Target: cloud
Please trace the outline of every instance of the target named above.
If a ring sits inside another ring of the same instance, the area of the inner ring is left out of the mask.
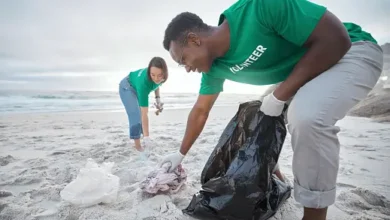
[[[173,68],[177,66],[162,47],[163,34],[167,24],[177,14],[184,11],[190,11],[198,14],[205,22],[216,25],[221,12],[237,0],[200,0],[196,1],[184,0],[167,0],[163,1],[151,0],[136,1],[120,0],[113,2],[102,0],[77,1],[73,0],[65,1],[21,0],[19,1],[0,1],[0,68],[0,80],[12,79],[31,80],[30,76],[35,74],[46,78],[52,75],[64,78],[67,74],[71,80],[70,74],[96,76],[104,72],[109,80],[113,79],[118,80],[132,70],[146,66],[151,56],[161,56],[167,60],[169,66]],[[365,0],[312,0],[315,2],[325,5],[343,21],[352,21],[361,25],[382,43],[390,40],[390,34],[388,28],[390,1],[386,0],[374,0],[369,3]],[[173,74],[186,76],[183,69],[175,70]],[[38,86],[45,86],[44,82]]]
[[[313,2],[326,6],[329,10],[337,16],[343,22],[353,22],[361,26],[365,30],[369,32],[377,39],[380,44],[383,44],[390,41],[390,33],[387,28],[390,18],[389,12],[390,10],[390,1],[386,0],[375,0],[371,1],[363,0],[345,0],[341,1],[337,0],[313,0]]]

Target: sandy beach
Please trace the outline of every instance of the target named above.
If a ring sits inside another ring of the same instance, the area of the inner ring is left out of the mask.
[[[274,83],[286,80],[287,75],[300,75],[281,89],[281,100],[294,93],[294,87],[312,78],[327,66],[346,53],[334,69],[344,76],[333,81],[341,80],[356,85],[356,95],[341,88],[332,89],[332,94],[339,92],[347,103],[359,101],[339,123],[340,159],[335,203],[328,208],[327,220],[390,220],[390,39],[389,22],[390,0],[367,1],[363,0],[326,1],[322,0],[300,1],[234,0],[212,1],[115,1],[22,1],[2,0],[0,4],[0,177],[0,220],[196,220],[181,211],[188,207],[194,195],[202,190],[201,173],[226,126],[238,111],[239,103],[256,100]],[[186,173],[175,184],[181,186],[176,193],[167,192],[154,195],[146,194],[142,190],[153,188],[148,174],[160,171],[159,162],[167,155],[178,151],[185,132],[188,115],[200,94],[210,94],[221,90],[205,127],[181,164]],[[153,144],[148,156],[137,151],[129,137],[129,122],[120,95],[122,80],[131,73],[130,83],[137,93],[138,104],[145,103],[148,95],[150,137]],[[73,204],[66,200],[63,192],[79,175],[90,159],[99,164],[112,163],[112,175],[95,172],[100,179],[115,176],[112,181],[98,181],[94,178],[77,185],[94,195],[106,193],[102,186],[116,186],[114,201],[86,207]],[[234,191],[227,187],[221,189],[232,192],[233,196],[219,195],[224,199],[247,193],[248,197],[255,198],[277,194],[273,187],[273,193],[254,192],[258,186],[248,186],[248,176],[232,170],[237,179],[222,180],[240,188]],[[295,200],[293,188],[290,196],[270,220],[302,220],[304,207]],[[292,169],[293,150],[291,144],[291,137],[288,132],[278,162],[287,182],[293,186],[294,180]],[[362,94],[373,84],[372,80],[381,63],[378,51],[364,41],[375,41],[383,50],[383,68],[377,84],[362,101]],[[250,162],[264,161],[265,156],[251,153],[265,150],[258,143],[259,148],[236,154]],[[352,43],[365,47],[364,53],[356,54],[353,47],[349,54],[342,48],[348,48],[342,26],[347,29]],[[224,206],[229,210],[246,212],[245,207],[252,207],[241,201]],[[237,163],[231,167],[259,174],[255,167]],[[315,62],[303,67],[310,72],[306,75],[297,59],[310,60],[311,55]],[[162,113],[156,117],[154,105],[159,99],[164,104]],[[271,206],[278,203],[258,201],[256,205]],[[263,189],[264,175],[255,178]],[[363,77],[355,74],[365,70],[371,75]],[[221,206],[221,200],[213,200],[213,205]],[[325,83],[316,89],[330,89]],[[225,163],[218,161],[219,167],[227,167]],[[342,105],[330,106],[341,111]],[[306,109],[311,110],[310,103],[304,103]],[[139,70],[148,68],[148,75]],[[264,141],[262,137],[249,139]],[[321,184],[326,177],[320,175]],[[154,62],[160,58],[166,62]],[[320,149],[330,152],[335,149]],[[338,98],[334,95],[327,98]]]
[[[114,112],[104,111],[94,112],[45,113],[23,114],[5,114],[0,116],[0,220],[44,220],[48,219],[71,220],[79,219],[114,220],[128,219],[139,220],[191,219],[180,212],[189,204],[192,197],[200,188],[200,174],[221,133],[236,111],[238,106],[214,108],[203,132],[183,162],[183,166],[188,174],[187,182],[179,192],[173,195],[163,194],[152,197],[142,194],[138,185],[151,170],[155,169],[160,158],[167,153],[177,150],[183,136],[189,109],[177,110],[166,110],[158,117],[150,113],[151,135],[155,145],[148,160],[143,160],[137,153],[128,139],[128,126],[126,114],[122,111]],[[347,117],[338,123],[342,130],[339,134],[341,143],[340,166],[338,181],[338,194],[336,203],[329,210],[328,219],[390,219],[390,124],[375,123],[365,118]],[[92,158],[99,163],[106,161],[115,163],[112,173],[120,178],[120,187],[117,199],[114,203],[83,208],[71,205],[61,199],[60,192],[68,183],[75,179],[80,169],[85,165],[87,158]],[[291,197],[272,219],[285,220],[297,220],[302,218],[302,207]],[[281,168],[290,181],[293,181],[291,168],[292,152],[289,134],[280,157]]]

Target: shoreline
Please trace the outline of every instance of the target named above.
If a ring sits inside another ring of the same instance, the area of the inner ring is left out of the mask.
[[[37,112],[16,112],[0,113],[0,118],[16,117],[20,117],[24,118],[26,116],[40,116],[44,115],[51,116],[56,116],[60,115],[64,116],[77,115],[84,115],[95,114],[99,115],[104,114],[115,114],[120,115],[122,114],[127,117],[126,113],[124,109],[111,109],[109,110],[103,109],[99,110],[86,110],[64,111]],[[372,122],[376,123],[385,124],[390,124],[390,115],[365,115],[351,114],[347,114],[341,121],[347,118],[352,118],[361,119]],[[171,114],[178,111],[183,113],[186,112],[188,117],[188,115],[193,107],[184,107],[182,108],[172,108],[164,109],[162,114],[161,112],[159,116],[157,116],[153,113],[157,110],[155,109],[149,109],[149,119],[157,117],[158,118],[164,118],[164,114]],[[214,115],[218,111],[223,111],[228,110],[232,117],[238,109],[239,104],[236,105],[214,106],[209,115]],[[154,123],[151,120],[150,123]]]

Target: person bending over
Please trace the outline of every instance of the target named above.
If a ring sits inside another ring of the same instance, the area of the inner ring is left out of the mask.
[[[285,104],[289,102],[287,114],[288,125],[293,152],[294,198],[304,206],[304,219],[326,220],[327,207],[335,202],[340,145],[337,135],[339,128],[335,126],[336,122],[344,117],[349,110],[367,95],[379,79],[383,66],[383,52],[373,37],[358,25],[353,23],[343,23],[333,14],[324,7],[306,0],[239,0],[221,13],[217,26],[206,25],[198,15],[189,12],[179,13],[167,26],[163,43],[164,47],[175,61],[190,71],[202,72],[201,84],[198,98],[189,115],[185,134],[180,147],[177,152],[165,156],[160,163],[171,162],[173,170],[181,162],[203,129],[211,109],[223,87],[224,81],[228,80],[255,85],[273,85],[274,90],[265,95],[260,109],[266,116],[280,116]]]
[[[160,86],[168,80],[168,69],[165,60],[160,57],[153,57],[150,61],[148,67],[132,71],[123,79],[121,81],[119,85],[119,95],[127,113],[129,124],[129,137],[134,140],[136,149],[142,152],[145,148],[150,146],[149,131],[149,121],[148,116],[149,96],[150,92],[154,91],[156,101],[155,106],[157,109],[157,115],[163,110],[163,104],[160,100]],[[141,144],[141,134],[143,134],[143,144]]]

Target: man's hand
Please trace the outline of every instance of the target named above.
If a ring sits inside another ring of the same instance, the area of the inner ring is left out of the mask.
[[[160,167],[162,167],[162,165],[166,163],[170,163],[171,165],[168,171],[169,172],[173,172],[181,163],[185,156],[178,151],[177,152],[166,156],[163,159],[159,164]]]
[[[282,114],[284,108],[285,102],[285,101],[278,100],[274,95],[275,94],[271,93],[264,97],[264,98],[262,101],[262,106],[261,104],[260,111],[262,111],[265,115],[272,116],[278,116]]]
[[[189,150],[192,146],[195,141],[202,131],[208,117],[210,111],[219,94],[205,95],[200,95],[197,100],[188,117],[188,119],[184,137],[181,145],[180,150],[175,153],[166,156],[160,163],[160,167],[167,162],[171,163],[171,167],[168,172],[174,171],[177,167],[182,161]]]

